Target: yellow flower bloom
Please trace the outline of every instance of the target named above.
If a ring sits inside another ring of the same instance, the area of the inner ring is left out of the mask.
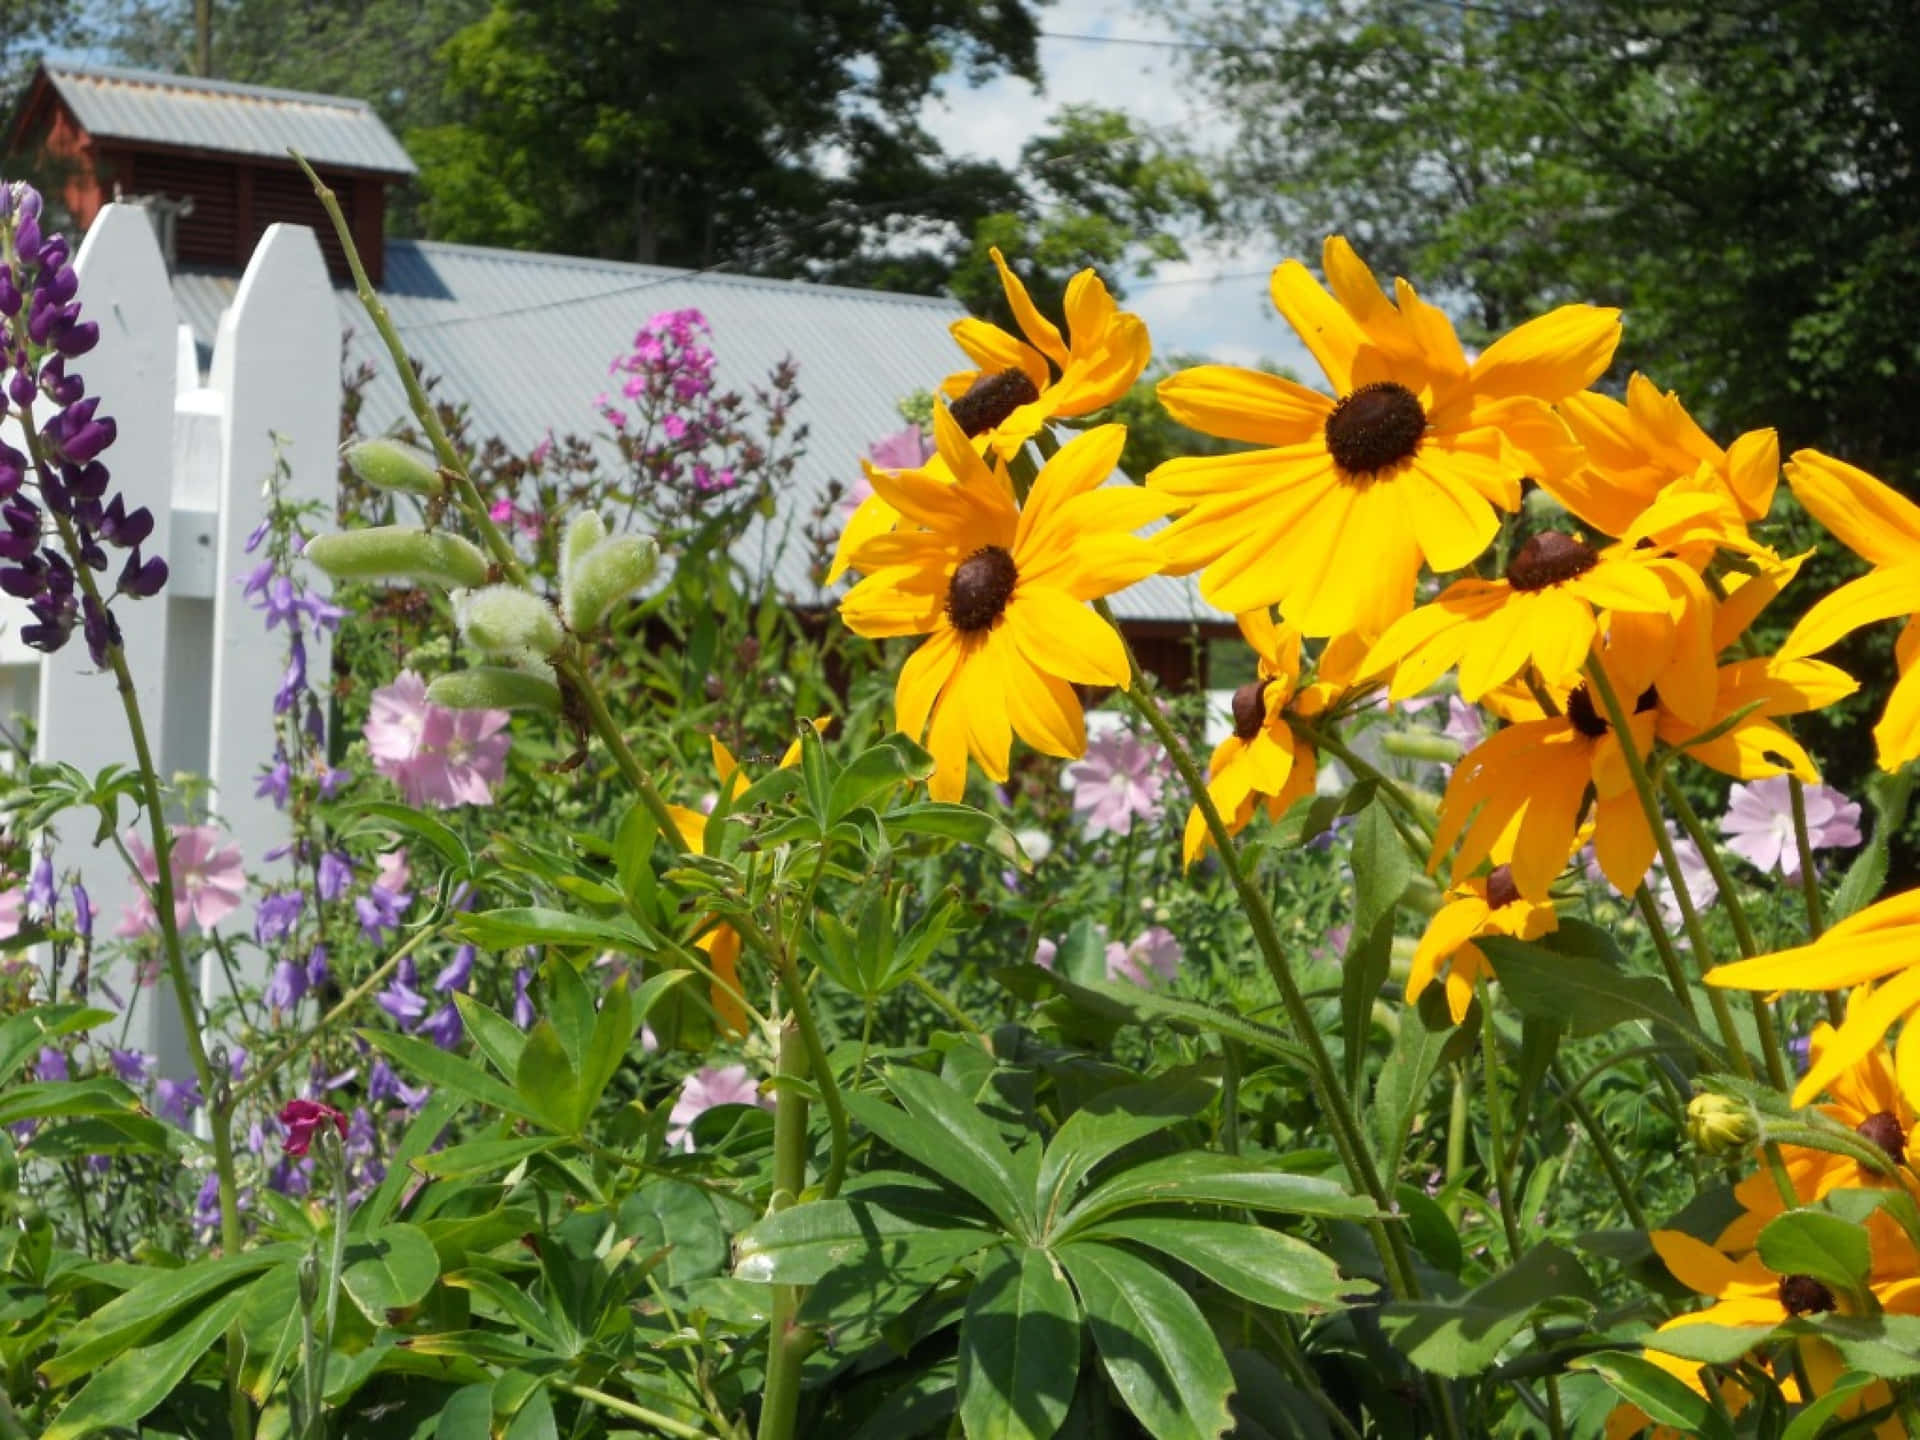
[[[1329,295],[1297,260],[1284,262],[1272,275],[1272,300],[1325,370],[1334,398],[1270,374],[1222,366],[1193,367],[1161,381],[1159,397],[1176,420],[1205,432],[1266,447],[1252,452],[1170,460],[1147,478],[1184,513],[1162,536],[1174,574],[1203,569],[1202,592],[1211,603],[1235,613],[1277,603],[1285,619],[1311,637],[1357,631],[1377,635],[1410,608],[1422,559],[1437,572],[1460,569],[1482,553],[1498,527],[1498,510],[1518,507],[1521,477],[1563,473],[1578,462],[1579,448],[1549,405],[1584,388],[1606,368],[1619,338],[1618,311],[1569,305],[1509,332],[1469,364],[1449,320],[1399,279],[1391,301],[1345,239],[1335,236],[1324,244],[1323,263]]]
[[[1069,281],[1064,298],[1066,335],[1038,310],[1023,284],[995,247],[989,251],[1001,279],[1007,302],[1025,340],[976,317],[963,318],[951,327],[952,337],[978,368],[952,374],[941,384],[953,415],[969,437],[991,435],[991,446],[1002,459],[1010,459],[1053,418],[1084,416],[1115,402],[1130,389],[1150,361],[1151,347],[1146,327],[1135,313],[1121,311],[1093,269],[1082,270]]]
[[[1856,993],[1848,1003],[1846,1019],[1794,1089],[1793,1104],[1805,1105],[1886,1038],[1887,1032],[1920,1007],[1920,903],[1920,890],[1908,890],[1853,913],[1814,942],[1708,970],[1706,983],[1734,990],[1843,990],[1856,985],[1877,987]],[[1901,1030],[1896,1062],[1902,1088],[1920,1095],[1920,1026],[1910,1024]]]
[[[1074,684],[1128,687],[1131,673],[1124,643],[1086,604],[1158,571],[1162,561],[1155,547],[1132,532],[1164,514],[1163,500],[1135,486],[1107,486],[1125,441],[1125,427],[1110,424],[1088,431],[1061,449],[1040,471],[1024,510],[946,411],[935,411],[936,444],[957,479],[950,485],[914,472],[874,477],[880,493],[917,527],[869,539],[852,558],[867,577],[840,604],[842,617],[855,633],[871,638],[928,635],[905,664],[896,687],[896,725],[910,737],[925,740],[936,764],[929,791],[939,801],[961,798],[969,754],[992,779],[1004,782],[1014,733],[1043,753],[1070,758],[1085,753],[1084,717]]]
[[[1597,859],[1610,882],[1624,893],[1632,894],[1644,876],[1658,847],[1632,784],[1625,756],[1600,703],[1583,682],[1561,698],[1560,713],[1515,722],[1491,735],[1459,761],[1442,798],[1429,873],[1458,839],[1453,874],[1469,874],[1488,859],[1509,865],[1521,895],[1542,904],[1575,846],[1587,788],[1594,787],[1593,840]],[[1631,719],[1633,744],[1643,757],[1651,748],[1656,724],[1644,654],[1602,651],[1612,687],[1626,705],[1641,697]]]
[[[1528,901],[1519,892],[1508,865],[1500,865],[1485,877],[1472,877],[1451,887],[1441,908],[1433,915],[1416,949],[1406,985],[1406,1001],[1414,1004],[1445,967],[1445,990],[1450,1016],[1457,1025],[1466,1017],[1478,979],[1495,977],[1493,965],[1473,940],[1486,935],[1502,935],[1529,941],[1557,929],[1557,917],[1553,905]]]
[[[1390,697],[1399,700],[1422,693],[1455,665],[1459,666],[1459,694],[1476,704],[1486,692],[1533,667],[1548,687],[1564,690],[1577,683],[1599,630],[1596,608],[1641,612],[1668,621],[1677,606],[1655,567],[1675,567],[1677,562],[1645,558],[1625,546],[1598,551],[1572,536],[1549,530],[1529,537],[1516,552],[1501,580],[1464,579],[1448,587],[1435,601],[1397,620],[1369,653],[1362,668],[1371,673],[1393,669]]]
[[[1663,393],[1646,376],[1636,373],[1629,380],[1625,404],[1591,391],[1568,396],[1556,408],[1585,448],[1588,463],[1567,475],[1537,477],[1551,494],[1581,519],[1610,536],[1623,536],[1655,499],[1671,488],[1713,496],[1721,524],[1730,533],[1744,533],[1744,525],[1764,518],[1770,510],[1780,471],[1777,435],[1771,429],[1748,432],[1724,450],[1702,431],[1672,392]]]
[[[1665,703],[1666,690],[1659,690],[1656,729],[1660,739],[1714,769],[1741,780],[1791,773],[1807,783],[1818,783],[1819,773],[1805,749],[1774,721],[1774,717],[1810,712],[1838,702],[1858,689],[1857,681],[1836,667],[1816,660],[1789,660],[1769,657],[1745,660],[1717,668],[1715,696],[1710,712],[1697,720],[1676,714]],[[1727,729],[1707,741],[1694,739],[1730,722]]]
[[[1263,608],[1238,615],[1239,628],[1258,658],[1258,678],[1234,691],[1232,706],[1234,729],[1212,752],[1207,791],[1231,834],[1240,834],[1263,803],[1271,819],[1278,819],[1298,799],[1314,791],[1318,763],[1312,748],[1299,740],[1286,718],[1291,713],[1307,716],[1321,713],[1338,693],[1338,683],[1326,677],[1302,690],[1302,644],[1298,630],[1277,624]],[[1183,863],[1191,866],[1212,842],[1203,816],[1197,805],[1190,810],[1183,841]]]
[[[1880,768],[1892,773],[1920,754],[1920,669],[1914,666],[1917,632],[1911,620],[1920,613],[1920,508],[1862,471],[1811,449],[1795,453],[1786,471],[1796,499],[1833,534],[1874,568],[1824,597],[1807,612],[1781,647],[1783,659],[1814,655],[1860,627],[1892,617],[1910,620],[1895,653],[1900,674],[1875,732]]]

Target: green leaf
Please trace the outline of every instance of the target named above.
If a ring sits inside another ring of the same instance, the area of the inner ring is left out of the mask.
[[[994,969],[993,977],[1022,999],[1033,1001],[1058,994],[1101,1020],[1140,1025],[1165,1022],[1184,1032],[1217,1034],[1309,1070],[1306,1052],[1282,1032],[1226,1010],[1104,978],[1074,981],[1055,971],[1029,964]]]
[[[145,1108],[139,1097],[117,1079],[97,1075],[74,1081],[16,1084],[0,1096],[0,1125],[10,1125],[23,1120],[81,1116],[139,1113]]]
[[[1850,1408],[1862,1391],[1875,1383],[1876,1377],[1863,1371],[1849,1371],[1833,1380],[1818,1399],[1801,1410],[1781,1434],[1780,1440],[1817,1440],[1827,1421],[1838,1416],[1842,1410]]]
[[[1676,1427],[1684,1434],[1710,1440],[1732,1440],[1732,1430],[1726,1419],[1712,1403],[1665,1369],[1637,1355],[1604,1352],[1583,1357],[1573,1362],[1571,1368],[1591,1371],[1601,1376],[1612,1389],[1658,1424]]]
[[[1031,862],[1021,849],[1011,830],[995,818],[967,806],[940,802],[922,802],[885,812],[881,817],[882,824],[890,839],[914,835],[954,840],[990,851],[1023,872],[1031,870]]]
[[[1082,1343],[1081,1319],[1075,1295],[1046,1252],[1030,1245],[997,1248],[985,1261],[969,1295],[959,1334],[958,1369],[958,1411],[968,1440],[1050,1440],[1063,1426],[1077,1384]]]
[[[735,1279],[757,1283],[811,1285],[838,1268],[875,1262],[894,1269],[944,1268],[1002,1238],[996,1232],[930,1208],[918,1210],[856,1198],[839,1198],[791,1206],[756,1223],[735,1239]]]
[[[1903,1379],[1920,1375],[1920,1316],[1884,1313],[1877,1315],[1849,1315],[1836,1312],[1802,1319],[1791,1324],[1789,1330],[1819,1335],[1833,1344],[1850,1368],[1868,1372],[1884,1379]]]
[[[532,1136],[467,1142],[419,1157],[414,1163],[415,1170],[435,1178],[448,1179],[490,1174],[508,1169],[529,1157],[563,1143],[557,1136]]]
[[[1225,1434],[1234,1422],[1227,1403],[1234,1389],[1233,1376],[1209,1324],[1186,1292],[1153,1265],[1121,1247],[1077,1241],[1060,1247],[1057,1254],[1073,1280],[1107,1375],[1137,1420],[1157,1440],[1208,1440]]]
[[[1342,970],[1342,1030],[1349,1085],[1357,1093],[1362,1082],[1373,1007],[1389,970],[1396,908],[1413,873],[1406,847],[1392,821],[1384,799],[1378,797],[1359,814],[1354,826],[1352,857],[1355,891],[1355,909],[1351,940]]]
[[[39,1006],[0,1022],[0,1085],[4,1085],[47,1043],[62,1036],[109,1022],[116,1018],[112,1012],[74,1004]]]
[[[1246,1158],[1190,1150],[1134,1166],[1101,1184],[1077,1203],[1055,1228],[1055,1235],[1065,1237],[1121,1211],[1147,1205],[1184,1204],[1215,1204],[1269,1212],[1339,1218],[1370,1219],[1377,1213],[1370,1201],[1353,1195],[1334,1181],[1272,1169],[1258,1169]]]
[[[1152,1216],[1114,1219],[1082,1233],[1086,1239],[1121,1240],[1158,1251],[1200,1273],[1226,1290],[1263,1306],[1288,1312],[1315,1315],[1347,1308],[1350,1298],[1363,1298],[1371,1288],[1367,1282],[1344,1281],[1335,1262],[1298,1238],[1248,1222]]]
[[[359,1232],[370,1231],[384,1224],[401,1201],[403,1191],[411,1183],[412,1163],[428,1151],[463,1108],[458,1095],[435,1093],[409,1123],[398,1144],[387,1158],[387,1173],[373,1193],[353,1213],[349,1228]]]
[[[259,1404],[265,1404],[298,1345],[302,1330],[297,1263],[285,1262],[246,1287],[244,1303],[237,1320],[243,1346],[242,1383],[248,1394]]]
[[[1595,1035],[1624,1022],[1643,1021],[1663,1026],[1691,1042],[1703,1055],[1714,1056],[1714,1048],[1686,1015],[1667,986],[1649,976],[1627,974],[1617,948],[1605,932],[1573,919],[1562,919],[1558,930],[1536,942],[1501,936],[1482,936],[1476,941],[1492,961],[1503,993],[1523,1015],[1563,1025],[1575,1037]]]
[[[581,1080],[552,1020],[542,1016],[528,1032],[515,1079],[515,1089],[542,1121],[561,1134],[578,1134],[583,1125]]]
[[[1429,1090],[1451,1031],[1430,1031],[1411,1008],[1402,1010],[1395,1042],[1375,1081],[1372,1111],[1382,1165],[1388,1174],[1397,1174],[1411,1134],[1412,1125]]]
[[[621,1232],[635,1241],[636,1252],[643,1256],[664,1247],[671,1247],[657,1273],[669,1287],[720,1273],[728,1260],[728,1236],[713,1203],[702,1189],[686,1182],[668,1179],[651,1179],[622,1202],[619,1211]]]
[[[510,1082],[517,1072],[519,1058],[525,1043],[525,1035],[510,1020],[465,993],[456,992],[453,998],[467,1030],[481,1054],[492,1064],[502,1078]]]
[[[1806,1275],[1832,1288],[1855,1295],[1864,1295],[1872,1259],[1866,1227],[1838,1216],[1811,1209],[1784,1212],[1761,1229],[1757,1244],[1758,1254],[1768,1269],[1781,1276]]]
[[[363,1028],[356,1032],[371,1045],[401,1065],[404,1070],[440,1089],[444,1088],[473,1101],[525,1118],[536,1118],[515,1092],[477,1065],[443,1051],[425,1040],[375,1028]]]
[[[1886,883],[1891,842],[1903,825],[1915,780],[1915,770],[1910,764],[1892,776],[1876,775],[1868,782],[1868,795],[1876,813],[1870,842],[1853,861],[1827,910],[1828,925],[1836,924],[1873,902]]]
[[[63,1409],[42,1440],[74,1440],[106,1430],[129,1427],[163,1402],[241,1311],[248,1295],[242,1289],[214,1300],[156,1344],[123,1353],[96,1374]]]
[[[1397,1347],[1421,1368],[1452,1378],[1476,1374],[1491,1365],[1501,1349],[1546,1303],[1591,1307],[1599,1298],[1591,1280],[1572,1253],[1548,1242],[1526,1252],[1514,1266],[1455,1300],[1394,1301],[1381,1309],[1379,1322]]]
[[[1698,1323],[1678,1326],[1648,1334],[1641,1340],[1644,1348],[1704,1363],[1729,1365],[1734,1363],[1768,1338],[1774,1328],[1769,1325],[1747,1326],[1731,1326],[1712,1323]]]
[[[399,803],[383,801],[363,801],[344,807],[346,816],[376,820],[421,840],[440,855],[453,868],[464,873],[471,870],[472,858],[465,844],[455,830],[432,815]]]
[[[939,1079],[918,1070],[896,1067],[885,1073],[886,1085],[907,1109],[904,1115],[867,1096],[848,1096],[848,1104],[857,1118],[891,1146],[968,1193],[1017,1235],[1030,1235],[1033,1227],[1030,1190],[1019,1185],[1014,1159],[990,1120]]]
[[[1074,1196],[1084,1179],[1104,1160],[1138,1140],[1189,1118],[1205,1107],[1215,1091],[1210,1084],[1189,1075],[1173,1083],[1154,1081],[1103,1091],[1067,1118],[1045,1150],[1040,1166],[1035,1203],[1043,1236]]]
[[[367,1235],[349,1238],[341,1278],[342,1288],[376,1327],[390,1323],[388,1311],[408,1309],[426,1297],[439,1273],[439,1262],[432,1243],[419,1228],[406,1224],[385,1225]]]
[[[527,1293],[505,1276],[483,1266],[449,1272],[441,1278],[447,1286],[469,1292],[485,1301],[503,1322],[519,1330],[524,1337],[559,1356],[571,1358],[572,1352],[561,1340],[545,1310]]]
[[[604,1092],[625,1059],[634,1039],[638,1024],[626,977],[622,976],[604,992],[580,1068],[580,1114],[582,1123],[592,1114]],[[676,979],[691,972],[680,971]]]
[[[150,1117],[129,1114],[89,1117],[50,1126],[36,1133],[22,1148],[22,1154],[43,1159],[75,1159],[97,1154],[168,1153],[182,1139],[182,1133],[175,1127]]]
[[[552,945],[600,950],[614,948],[630,954],[649,954],[653,948],[640,930],[626,921],[597,919],[561,910],[522,907],[459,915],[449,923],[454,935],[487,949],[506,950],[529,945]]]
[[[836,823],[854,809],[871,803],[884,792],[898,785],[925,780],[933,771],[933,762],[930,755],[903,735],[896,733],[877,745],[863,751],[847,764],[833,780],[825,817],[829,825]]]

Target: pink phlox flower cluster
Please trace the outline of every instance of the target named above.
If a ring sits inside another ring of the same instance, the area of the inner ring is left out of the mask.
[[[170,866],[176,926],[183,929],[190,923],[207,932],[241,905],[246,883],[242,852],[237,845],[221,845],[221,832],[211,825],[173,826]],[[129,939],[152,931],[159,923],[148,894],[140,894],[128,903],[115,935]],[[128,835],[128,848],[149,891],[159,883],[158,862],[149,844],[136,832]]]
[[[1787,879],[1799,879],[1801,862],[1793,821],[1789,777],[1783,775],[1732,786],[1728,808],[1718,826],[1730,849],[1762,871],[1778,870]],[[1823,784],[1804,786],[1804,800],[1810,849],[1850,848],[1862,843],[1861,806],[1840,792]]]
[[[1163,750],[1122,729],[1089,740],[1084,758],[1065,768],[1064,781],[1071,790],[1073,806],[1090,836],[1106,834],[1129,836],[1136,819],[1151,826],[1164,815],[1163,795],[1168,761]]]
[[[1174,980],[1183,956],[1183,950],[1176,938],[1166,927],[1155,925],[1124,946],[1118,941],[1109,942],[1106,948],[1106,969],[1109,980],[1124,980],[1145,988]]]
[[[519,506],[508,496],[495,501],[489,508],[489,516],[495,524],[512,528],[529,541],[537,541],[545,529],[545,516],[540,510]]]
[[[773,1107],[772,1101],[760,1094],[757,1082],[743,1064],[705,1066],[687,1077],[669,1115],[669,1124],[663,1139],[668,1147],[688,1151],[694,1148],[691,1131],[694,1123],[701,1115],[718,1106],[731,1104],[752,1105],[770,1111]]]
[[[452,710],[427,701],[425,681],[416,672],[402,671],[391,684],[375,691],[364,733],[376,771],[399,784],[409,805],[444,807],[492,803],[492,785],[503,779],[510,738],[504,731],[510,717],[504,710]]]

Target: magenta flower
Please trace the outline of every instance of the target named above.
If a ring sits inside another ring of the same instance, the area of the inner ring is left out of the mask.
[[[1176,975],[1183,956],[1182,948],[1171,932],[1163,926],[1153,926],[1127,945],[1110,941],[1105,949],[1108,980],[1125,980],[1145,988],[1152,988],[1155,983],[1171,981]]]
[[[1731,787],[1728,810],[1718,825],[1730,849],[1762,871],[1777,870],[1789,880],[1800,876],[1800,858],[1793,826],[1789,776],[1775,776]],[[1805,786],[1805,806],[1809,840],[1813,849],[1847,848],[1860,844],[1863,836],[1859,826],[1861,807],[1831,787],[1817,784]]]
[[[663,1138],[669,1147],[689,1151],[693,1149],[691,1127],[698,1117],[716,1106],[732,1104],[753,1105],[769,1110],[773,1108],[772,1101],[759,1093],[758,1084],[744,1066],[736,1064],[722,1067],[706,1066],[687,1077],[669,1115],[669,1126]]]
[[[238,845],[220,846],[221,833],[213,826],[177,826],[172,827],[171,871],[176,926],[183,929],[191,922],[206,932],[240,906],[246,883],[243,858]],[[158,922],[147,894],[139,895],[129,902],[115,934],[127,939],[150,932]],[[149,891],[158,884],[159,874],[155,855],[137,831],[127,838],[141,878]]]
[[[425,682],[416,672],[402,671],[390,685],[375,691],[364,732],[376,771],[399,784],[409,804],[448,807],[492,802],[491,785],[502,779],[510,737],[503,733],[510,717],[502,710],[452,710],[427,702]]]
[[[1066,767],[1064,778],[1073,795],[1073,805],[1090,835],[1129,835],[1136,819],[1150,826],[1163,816],[1162,794],[1165,782],[1165,755],[1158,747],[1146,744],[1128,731],[1115,731],[1089,740],[1085,758]]]
[[[296,1158],[306,1156],[316,1133],[330,1122],[344,1139],[347,1130],[346,1117],[343,1112],[323,1103],[304,1099],[296,1099],[288,1102],[277,1117],[287,1132],[284,1150],[287,1156]]]

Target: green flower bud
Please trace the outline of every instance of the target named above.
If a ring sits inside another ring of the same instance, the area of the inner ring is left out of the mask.
[[[615,604],[642,588],[653,575],[658,562],[658,547],[650,536],[619,536],[601,543],[570,566],[563,582],[563,608],[569,624],[579,635],[593,634]]]
[[[346,461],[355,475],[365,483],[379,489],[428,496],[437,496],[443,491],[437,465],[432,456],[400,441],[387,438],[375,438],[354,443],[345,452]]]
[[[528,667],[539,664],[564,644],[564,632],[552,609],[542,600],[512,585],[494,585],[455,596],[455,618],[464,637],[474,646],[491,655],[508,658]]]
[[[606,538],[607,531],[598,511],[586,510],[575,516],[567,528],[561,570],[566,574]]]
[[[316,536],[305,547],[304,556],[336,580],[407,580],[450,588],[484,585],[488,576],[488,560],[478,548],[461,537],[443,531],[427,532],[409,526],[387,526]]]
[[[1743,1101],[1713,1092],[1704,1092],[1694,1097],[1688,1106],[1687,1127],[1689,1138],[1706,1155],[1718,1157],[1745,1151],[1753,1146],[1759,1135],[1758,1121],[1749,1105]]]
[[[1458,761],[1464,752],[1460,743],[1448,736],[1428,731],[1382,731],[1379,736],[1381,746],[1388,754],[1410,759],[1451,765]]]
[[[561,707],[561,692],[552,681],[537,673],[504,667],[481,666],[441,675],[429,684],[426,694],[430,702],[453,709],[531,709],[557,713]]]

